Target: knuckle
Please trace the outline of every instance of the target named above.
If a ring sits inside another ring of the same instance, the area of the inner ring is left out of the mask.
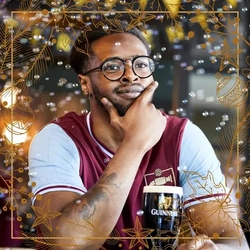
[[[146,92],[151,92],[149,93],[154,92],[155,88],[155,87],[151,85],[149,86],[148,86],[146,90],[148,91]]]
[[[109,112],[112,111],[113,107],[113,105],[109,103],[108,102],[105,106],[105,107]]]

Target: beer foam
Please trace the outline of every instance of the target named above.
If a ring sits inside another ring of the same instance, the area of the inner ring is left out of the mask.
[[[175,194],[179,194],[181,197],[183,194],[183,188],[178,186],[144,186],[143,191],[143,193],[164,193]]]

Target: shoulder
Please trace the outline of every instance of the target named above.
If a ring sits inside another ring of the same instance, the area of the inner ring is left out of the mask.
[[[201,144],[204,143],[210,146],[210,143],[201,128],[200,128],[189,120],[188,120],[186,124],[185,129],[183,134],[183,138],[184,142],[185,144],[185,142],[199,145],[203,145]]]
[[[87,122],[87,118],[88,114],[82,114],[80,115],[74,112],[69,112],[63,116],[55,119],[50,122],[56,124],[59,126],[69,135],[72,137],[73,136],[77,134],[78,135],[79,135],[83,132],[88,130],[87,127],[88,127]]]
[[[42,128],[41,129],[35,136],[34,138],[47,136],[54,137],[55,135],[56,133],[56,135],[61,134],[63,135],[65,133],[64,131],[58,124],[54,123],[50,123],[46,125]]]
[[[215,166],[217,168],[220,164],[217,158],[212,145],[206,136],[201,129],[190,121],[188,121],[184,131],[183,136],[181,147],[180,162],[183,165],[187,166],[191,166],[193,167],[188,170],[193,169],[198,169],[203,168],[203,170],[208,170],[211,166]]]
[[[47,147],[51,144],[56,142],[59,145],[64,145],[68,147],[74,147],[74,144],[72,140],[64,130],[58,125],[54,123],[50,123],[43,127],[32,139],[30,147],[31,149],[34,147],[39,146],[40,148],[43,147]]]
[[[189,121],[188,118],[181,118],[174,116],[167,116],[167,127],[165,128],[170,129],[171,127],[171,129],[175,128],[173,129],[179,129],[183,128],[184,129],[188,121]]]
[[[183,139],[185,140],[189,140],[189,139],[193,140],[206,139],[206,137],[203,131],[189,119],[187,118],[181,118],[173,116],[169,116],[165,114],[163,114],[167,117],[167,121],[166,132],[169,134],[175,133],[183,135]]]
[[[65,161],[76,166],[79,166],[79,155],[76,144],[74,142],[62,128],[56,124],[48,124],[37,133],[33,138],[29,147],[29,158],[30,164],[34,166],[38,165],[40,166],[42,161],[46,165],[61,165],[62,169],[66,165]]]
[[[58,117],[52,120],[51,123],[55,123],[61,125],[67,123],[75,123],[77,122],[86,120],[86,118],[87,114],[80,114],[80,115],[75,112],[69,112],[64,115],[60,117]]]
[[[189,120],[186,118],[181,118],[173,116],[169,116],[164,113],[163,114],[165,117],[166,115],[167,123],[166,128],[164,132],[164,135],[165,139],[172,140],[170,139],[176,140],[178,137],[178,140],[181,140],[183,134],[186,128],[187,123],[189,123]]]

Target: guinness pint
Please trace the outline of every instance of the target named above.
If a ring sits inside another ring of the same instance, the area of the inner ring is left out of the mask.
[[[172,250],[176,248],[178,241],[178,236],[181,223],[183,208],[183,191],[182,187],[170,186],[145,186],[143,192],[143,228],[147,228],[154,229],[151,235],[151,239],[148,241],[149,249],[166,250]]]

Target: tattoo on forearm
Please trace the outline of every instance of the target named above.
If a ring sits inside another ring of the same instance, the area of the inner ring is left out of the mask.
[[[95,206],[92,208],[87,205],[89,204],[85,204],[80,208],[79,208],[78,212],[82,214],[82,218],[86,220],[90,219],[93,214],[94,214],[96,209]]]
[[[109,199],[109,195],[107,190],[109,185],[114,186],[118,189],[120,187],[121,183],[118,184],[114,182],[117,178],[117,174],[116,173],[113,173],[109,174],[104,174],[102,177],[95,186],[92,187],[85,196],[85,202],[81,205],[79,206],[78,211],[81,215],[83,219],[88,220],[95,214],[97,207],[97,203],[102,200],[103,201],[108,201]]]
[[[82,217],[82,218],[87,220],[89,219],[95,214],[96,210],[96,203],[102,200],[108,199],[108,197],[106,193],[100,188],[97,186],[93,188],[95,189],[93,190],[89,190],[87,194],[85,196],[86,199],[84,204],[81,204],[83,205],[79,207],[78,212],[81,213]]]
[[[121,183],[115,183],[116,177],[117,179],[117,175],[116,173],[112,173],[110,174],[106,176],[105,175],[102,181],[100,183],[105,185],[106,182],[111,185],[115,186],[116,188],[120,188]]]

